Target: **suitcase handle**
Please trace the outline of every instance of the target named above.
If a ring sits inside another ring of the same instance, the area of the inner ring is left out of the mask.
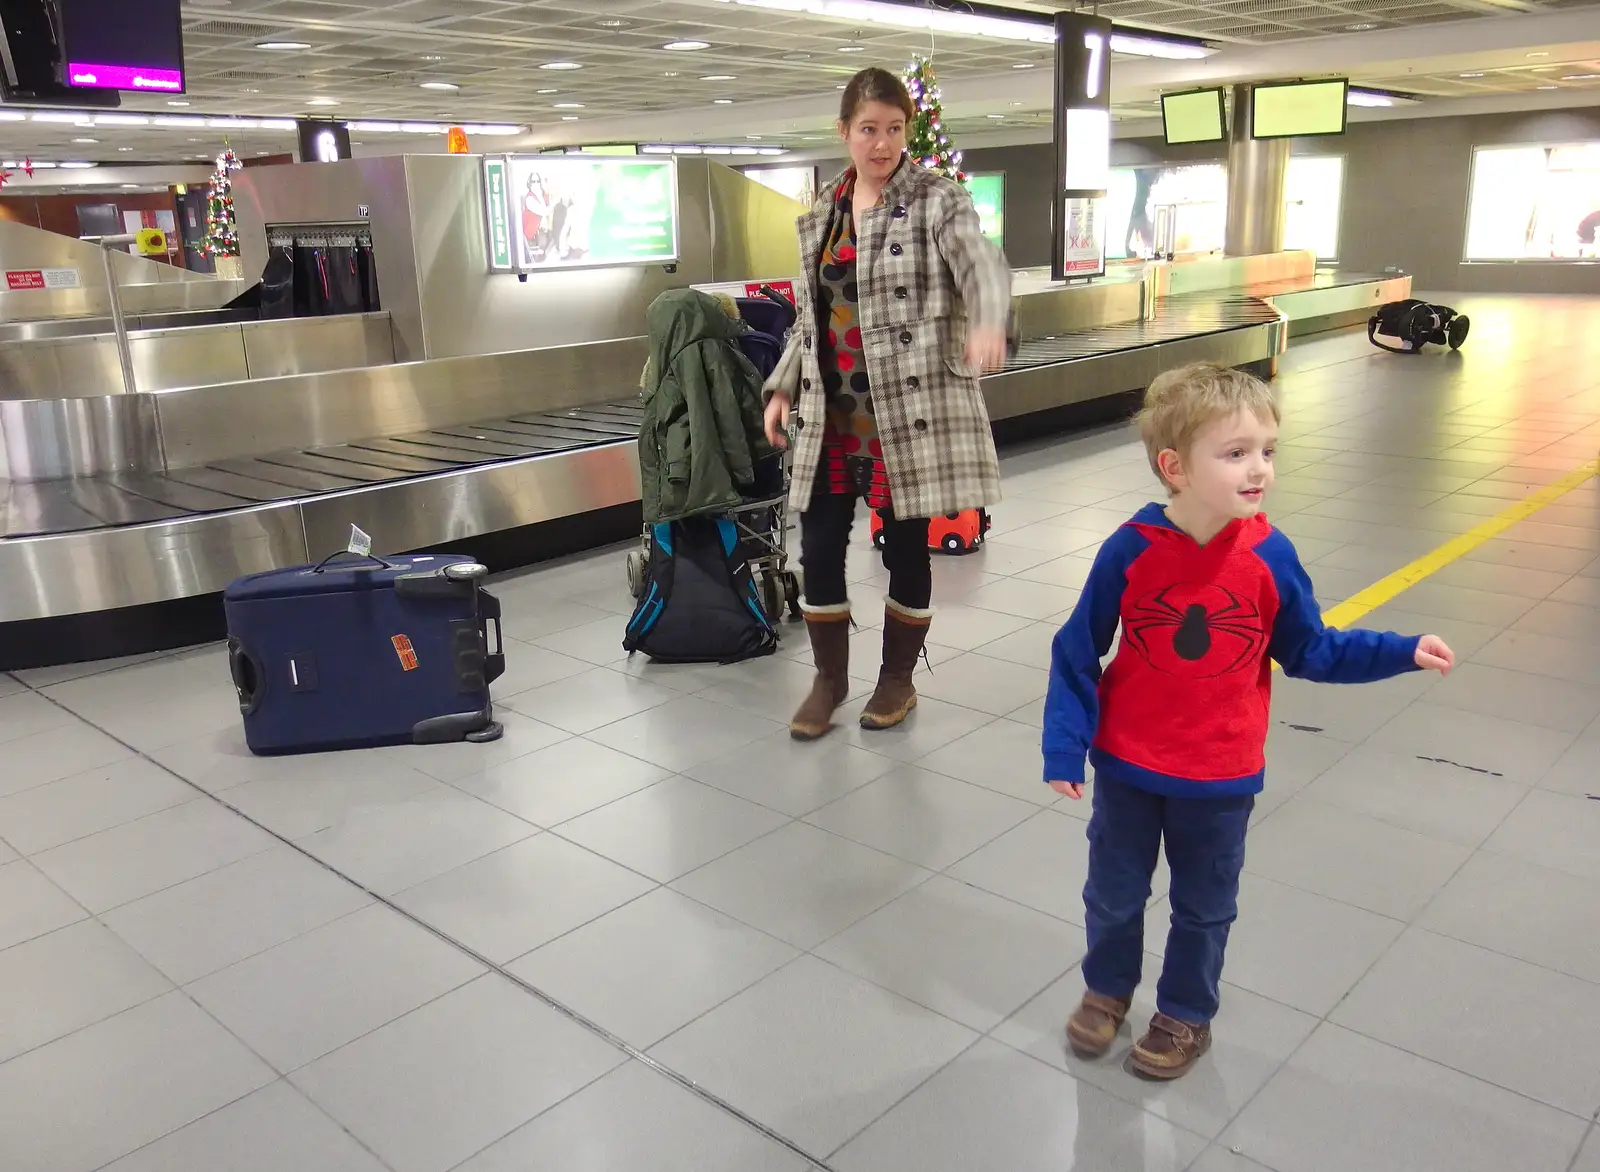
[[[339,550],[325,558],[315,566],[312,572],[320,574],[329,563],[344,554],[354,552],[349,550]],[[358,554],[357,557],[375,562],[383,568],[394,568],[391,563],[373,554]]]
[[[238,640],[230,638],[228,645],[228,657],[230,674],[238,695],[241,714],[247,716],[253,713],[259,706],[262,697],[264,676],[259,665]]]
[[[486,648],[488,644],[488,626],[492,621],[494,630],[494,651],[486,655],[484,666],[485,683],[491,683],[505,673],[505,660],[501,619],[502,607],[499,598],[482,590],[478,591],[480,619]]]

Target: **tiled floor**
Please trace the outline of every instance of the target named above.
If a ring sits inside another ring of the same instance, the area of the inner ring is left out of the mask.
[[[624,659],[619,642],[628,601],[616,549],[505,579],[511,671],[498,688],[508,733],[498,744],[266,761],[246,754],[219,649],[0,678],[0,1163],[7,1172],[409,1172],[863,1170],[1081,1169],[1085,1172],[1600,1172],[1600,668],[1600,485],[1593,481],[1384,606],[1373,622],[1446,635],[1466,658],[1458,674],[1346,689],[1281,683],[1214,1051],[1186,1081],[1159,1087],[1065,1053],[1061,1022],[1078,994],[1085,805],[1059,801],[1039,782],[1038,734],[1051,635],[1072,605],[1097,543],[1153,492],[1147,465],[1124,426],[1009,451],[992,544],[978,556],[937,562],[939,612],[922,706],[905,729],[795,746],[782,725],[809,676],[798,630],[777,657],[733,667],[663,668]],[[1284,363],[1282,477],[1268,511],[1298,543],[1326,604],[1340,600],[1595,456],[1600,440],[1600,346],[1594,301],[1469,299],[1475,332],[1461,355],[1385,356],[1350,335],[1301,343]],[[851,573],[869,621],[883,576],[862,544]],[[862,694],[877,665],[870,627],[854,643]],[[1159,950],[1165,904],[1156,900],[1147,939]]]

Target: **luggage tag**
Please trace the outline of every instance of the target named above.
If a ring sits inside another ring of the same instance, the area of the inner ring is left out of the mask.
[[[357,526],[352,523],[350,537],[347,547],[347,552],[365,557],[370,557],[372,548],[372,538]]]

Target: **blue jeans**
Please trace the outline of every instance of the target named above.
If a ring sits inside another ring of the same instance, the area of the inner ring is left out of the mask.
[[[1102,777],[1092,784],[1093,810],[1088,832],[1090,847],[1088,878],[1084,892],[1089,950],[1082,966],[1086,987],[1113,998],[1130,998],[1142,978],[1144,915],[1162,839],[1171,873],[1171,924],[1157,996],[1157,1009],[1164,1014],[1192,1024],[1209,1023],[1218,1008],[1220,976],[1230,927],[1237,915],[1237,893],[1253,796],[1170,798]]]

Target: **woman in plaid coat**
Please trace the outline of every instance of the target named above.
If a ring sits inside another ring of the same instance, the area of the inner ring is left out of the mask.
[[[845,580],[846,550],[858,496],[884,515],[884,563],[890,574],[878,686],[859,719],[863,728],[882,729],[900,724],[917,702],[911,676],[928,634],[932,583],[928,544],[929,517],[994,503],[1001,496],[997,460],[978,376],[1003,364],[1011,277],[1002,253],[982,235],[974,205],[962,186],[921,167],[905,155],[905,128],[915,109],[903,82],[885,70],[870,67],[853,77],[842,97],[839,130],[850,151],[852,165],[822,191],[812,211],[800,218],[799,317],[781,361],[767,384],[767,437],[782,447],[792,429],[794,451],[791,502],[800,513],[805,615],[818,673],[790,726],[793,737],[809,741],[825,734],[849,689],[848,650],[851,611]]]

